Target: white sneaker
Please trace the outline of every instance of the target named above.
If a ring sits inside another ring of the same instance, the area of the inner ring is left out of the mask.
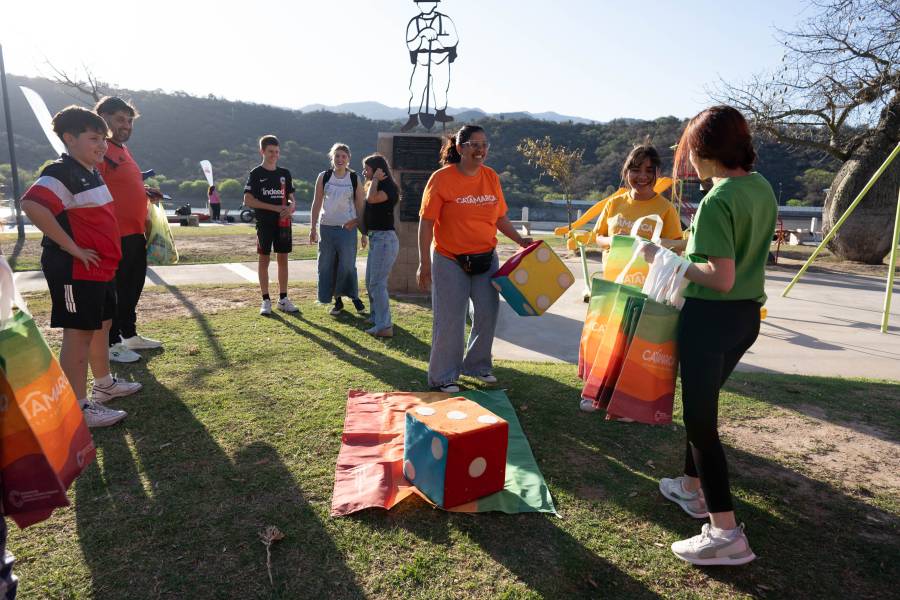
[[[661,478],[659,485],[659,489],[662,495],[667,499],[677,504],[690,516],[697,519],[704,519],[708,517],[708,511],[702,491],[690,492],[686,490],[683,485],[685,476],[674,478]]]
[[[272,311],[271,300],[269,299],[263,299],[261,305],[259,313],[261,315],[271,315]]]
[[[473,377],[487,384],[496,384],[498,381],[497,377],[490,373],[483,375],[474,375]]]
[[[595,407],[593,402],[590,398],[586,398],[582,397],[580,401],[579,407],[581,411],[590,413],[598,411],[600,409],[597,407]]]
[[[111,409],[103,406],[94,402],[90,402],[82,408],[84,418],[86,423],[89,428],[107,427],[115,424],[124,419],[127,415],[126,411]]]
[[[277,308],[281,311],[289,313],[296,313],[300,310],[286,297],[277,301]]]
[[[120,341],[109,348],[109,359],[111,362],[128,363],[132,363],[141,359],[140,355],[124,346]]]
[[[98,404],[102,404],[113,399],[130,395],[135,393],[142,389],[142,384],[138,382],[130,382],[113,377],[113,384],[104,387],[95,383],[92,389],[91,402]]]
[[[129,350],[140,350],[161,348],[163,344],[161,341],[148,338],[136,334],[135,336],[128,338],[123,338],[122,344]]]
[[[722,535],[713,534],[711,525],[707,523],[702,526],[702,530],[700,534],[691,538],[675,542],[671,546],[671,550],[678,558],[695,565],[705,566],[710,565],[740,565],[748,563],[756,558],[744,533],[744,525]]]

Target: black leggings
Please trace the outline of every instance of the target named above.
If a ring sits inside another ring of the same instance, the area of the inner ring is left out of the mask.
[[[678,342],[683,404],[683,418],[687,435],[685,474],[692,477],[699,477],[709,512],[715,513],[733,511],[726,459],[717,429],[719,391],[744,354],[756,340],[760,326],[760,304],[752,300],[730,301],[713,301],[688,298],[682,308],[678,334]]]
[[[220,203],[210,203],[211,219],[213,220],[220,220]]]

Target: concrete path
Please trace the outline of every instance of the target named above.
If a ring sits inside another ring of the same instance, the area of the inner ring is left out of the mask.
[[[900,380],[900,282],[896,287],[889,332],[885,334],[879,332],[885,281],[877,278],[842,274],[807,274],[788,299],[779,296],[791,277],[784,273],[772,272],[767,276],[768,316],[763,322],[759,339],[738,367],[743,370],[830,376],[859,377]],[[498,359],[576,362],[579,340],[586,309],[581,299],[583,280],[579,261],[566,261],[577,282],[541,317],[519,317],[503,302],[493,352]],[[256,283],[256,263],[237,263],[154,267],[148,270],[147,285],[229,284]],[[290,280],[295,281],[316,281],[316,266],[314,260],[290,261]],[[44,291],[47,287],[40,272],[16,273],[16,285],[23,291]],[[365,259],[358,260],[359,276],[364,275]],[[600,266],[592,263],[591,272]]]

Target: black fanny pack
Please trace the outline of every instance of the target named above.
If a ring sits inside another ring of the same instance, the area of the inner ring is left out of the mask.
[[[494,250],[488,252],[475,254],[464,254],[456,255],[455,259],[461,267],[463,271],[470,275],[478,275],[487,272],[492,266]]]

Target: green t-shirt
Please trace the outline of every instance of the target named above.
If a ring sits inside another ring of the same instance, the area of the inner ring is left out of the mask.
[[[766,265],[777,218],[777,203],[772,187],[762,175],[755,172],[745,176],[722,179],[709,191],[700,204],[690,229],[690,236],[685,253],[692,262],[707,262],[708,257],[732,258],[735,262],[735,284],[729,292],[723,293],[692,283],[687,286],[683,296],[711,300],[741,300],[752,299],[765,304],[764,279]]]

